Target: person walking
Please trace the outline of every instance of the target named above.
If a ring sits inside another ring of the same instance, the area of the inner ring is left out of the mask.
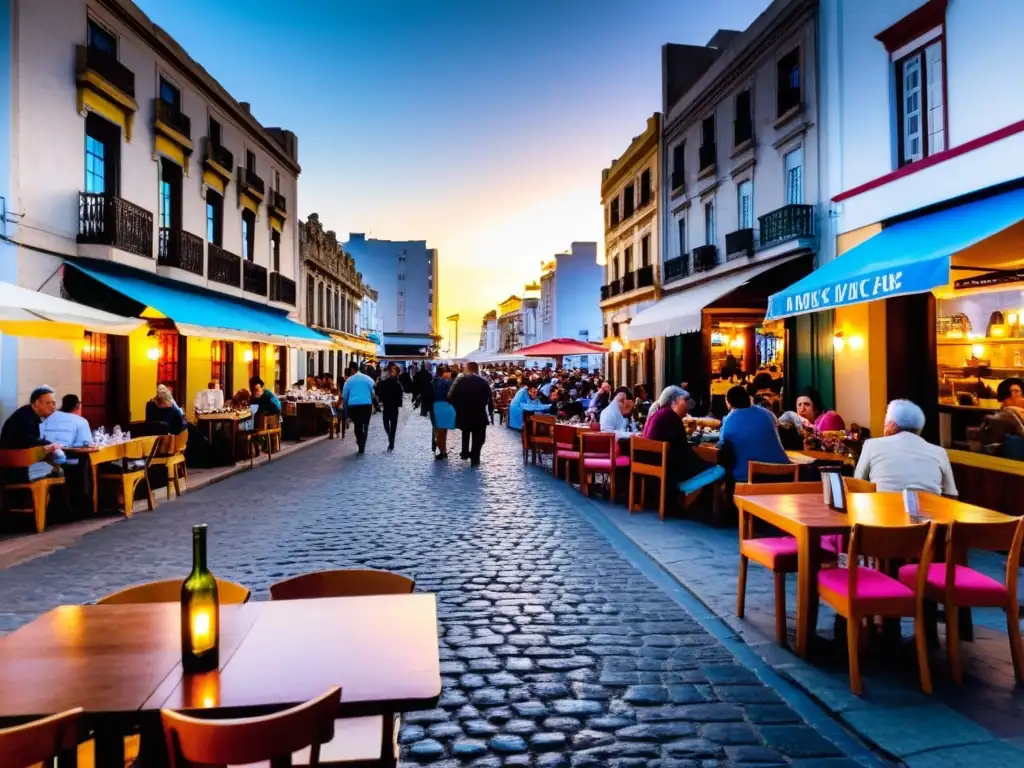
[[[413,377],[414,391],[415,395],[418,399],[420,410],[420,415],[425,417],[430,414],[430,407],[433,399],[432,394],[432,382],[433,378],[428,364],[424,361],[421,367]]]
[[[395,439],[397,427],[398,411],[402,407],[404,396],[404,391],[400,381],[399,368],[397,364],[390,364],[389,375],[380,379],[376,385],[377,397],[381,405],[383,425],[389,441],[388,452],[394,451]]]
[[[353,423],[359,454],[365,453],[365,446],[368,434],[368,428],[372,410],[374,386],[373,380],[365,374],[360,372],[357,364],[351,363],[349,370],[350,376],[346,379],[342,392],[342,400],[345,411]]]
[[[448,394],[452,383],[450,369],[442,365],[437,371],[437,375],[432,381],[430,414],[433,428],[433,437],[432,446],[437,452],[434,457],[440,460],[447,459],[447,434],[449,429],[455,428],[455,412],[448,400]]]
[[[480,466],[481,451],[486,438],[486,429],[489,422],[488,410],[492,397],[490,384],[479,374],[479,364],[470,361],[467,365],[467,373],[459,376],[448,391],[448,399],[456,411],[456,427],[462,431],[462,447],[461,458],[470,460],[472,466]]]

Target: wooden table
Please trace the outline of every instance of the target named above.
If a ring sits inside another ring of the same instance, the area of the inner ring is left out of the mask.
[[[123,733],[130,727],[158,728],[159,709],[217,709],[219,715],[239,717],[279,710],[316,697],[335,684],[342,687],[342,716],[361,716],[432,708],[440,696],[441,688],[434,594],[405,595],[248,603],[221,607],[220,670],[202,675],[184,675],[180,663],[180,605],[172,604],[60,606],[0,640],[0,728],[79,706],[85,709],[86,726]]]
[[[806,656],[809,641],[816,628],[817,610],[817,575],[820,568],[821,538],[826,535],[846,533],[856,523],[896,527],[914,523],[905,510],[902,493],[848,493],[846,514],[833,510],[825,504],[820,494],[735,496],[734,500],[741,514],[740,530],[743,531],[743,514],[750,514],[767,522],[796,538],[798,545],[798,567],[796,652],[801,656]],[[919,493],[919,514],[943,526],[951,522],[1003,522],[1008,518],[1001,513],[932,494]]]
[[[65,448],[65,453],[70,457],[85,461],[90,465],[92,503],[94,515],[98,513],[98,468],[100,464],[108,462],[121,460],[125,455],[126,447],[131,444],[144,439],[140,437],[119,443],[100,446],[89,446]],[[126,505],[130,505],[132,500],[126,500]]]

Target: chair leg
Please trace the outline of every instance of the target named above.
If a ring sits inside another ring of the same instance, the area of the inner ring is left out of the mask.
[[[861,617],[852,614],[847,621],[847,638],[849,662],[849,675],[851,692],[861,696],[863,689],[859,664],[859,647],[861,623]]]
[[[748,558],[741,554],[740,559],[738,577],[736,617],[743,618],[745,613],[745,596],[748,566]]]
[[[635,488],[635,473],[631,471],[630,473],[628,490],[627,505],[627,511],[630,515],[634,512]]]
[[[667,482],[663,476],[660,480],[659,509],[659,520],[664,521],[666,508]]]
[[[610,503],[614,504],[616,500],[616,471],[614,465],[609,472],[609,499]]]
[[[178,466],[175,466],[174,470],[173,479],[175,494],[176,498],[180,498],[181,494],[181,489],[178,472]]]
[[[785,573],[781,572],[774,572],[775,602],[775,628],[776,642],[784,645],[786,641],[786,602]]]
[[[959,620],[959,612],[956,605],[947,604],[945,605],[947,649],[952,676],[956,685],[962,685],[963,677],[962,664],[960,655]]]
[[[928,694],[933,693],[929,662],[927,642],[928,628],[925,620],[923,602],[918,605],[916,612],[914,628],[916,650],[920,681],[923,692]]]
[[[151,485],[148,478],[148,473],[143,476],[143,478],[139,481],[144,483],[146,487],[146,491],[148,511],[154,511],[155,507],[155,500]]]
[[[129,477],[122,477],[122,489],[124,512],[126,518],[131,518],[134,510],[134,491],[135,485]]]
[[[581,466],[580,474],[581,490],[584,496],[587,497],[589,496],[589,476]]]
[[[48,486],[43,483],[36,483],[31,486],[31,493],[32,497],[35,522],[37,533],[42,533],[45,529],[47,509],[49,498]]]
[[[640,510],[642,511],[646,509],[646,496],[647,478],[643,476],[640,481]]]
[[[1016,680],[1019,685],[1024,684],[1024,647],[1021,636],[1019,610],[1015,603],[1007,608],[1007,623],[1011,656]]]

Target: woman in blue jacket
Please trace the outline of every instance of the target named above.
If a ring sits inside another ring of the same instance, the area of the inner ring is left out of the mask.
[[[524,423],[524,412],[549,412],[553,406],[539,402],[538,397],[538,387],[535,381],[531,381],[516,393],[509,405],[508,412],[508,426],[513,429],[522,430]]]
[[[455,428],[455,411],[453,407],[448,401],[448,395],[451,385],[451,371],[447,366],[443,366],[438,369],[437,374],[431,383],[433,402],[433,407],[430,414],[433,428],[433,444],[432,449],[436,450],[435,459],[442,460],[447,458],[447,430]]]

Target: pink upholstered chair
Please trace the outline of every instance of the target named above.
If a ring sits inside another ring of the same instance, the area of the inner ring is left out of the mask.
[[[783,645],[786,641],[786,595],[785,586],[786,574],[796,572],[798,568],[798,548],[796,538],[788,536],[754,538],[754,518],[740,508],[739,514],[740,556],[736,616],[743,619],[745,611],[745,596],[748,561],[752,561],[773,571],[775,591],[775,629],[776,641]],[[823,490],[820,482],[786,483],[737,484],[734,494],[740,496],[788,494],[820,494]],[[835,562],[835,553],[823,552],[821,557],[827,562]]]
[[[1021,637],[1017,585],[1024,534],[1024,517],[993,523],[971,523],[953,522],[949,524],[945,561],[926,566],[925,598],[944,604],[946,615],[946,640],[952,674],[956,684],[962,684],[963,673],[959,649],[959,633],[958,608],[963,607],[996,607],[1006,610],[1011,657],[1017,682],[1024,685],[1024,650]],[[1009,552],[1004,584],[960,563],[966,563],[967,549]],[[899,578],[905,585],[917,583],[922,566],[913,564],[900,567]]]
[[[818,577],[818,597],[848,620],[847,632],[851,690],[858,695],[863,691],[859,665],[859,645],[861,622],[868,616],[891,617],[915,617],[915,637],[921,686],[924,692],[931,693],[932,689],[926,642],[926,630],[923,613],[925,586],[924,574],[931,563],[936,526],[929,522],[897,527],[856,524],[852,526],[847,560],[852,567],[819,571]],[[918,559],[924,569],[910,586],[877,570],[857,565],[861,556],[877,558],[881,561],[896,559]]]
[[[618,469],[630,467],[629,456],[619,455],[616,433],[586,431],[579,434],[580,441],[578,458],[580,467],[580,478],[581,490],[585,496],[589,494],[589,485],[593,476],[602,474],[609,476],[609,498],[614,503],[616,496],[616,474]]]
[[[577,428],[571,425],[557,424],[554,429],[555,449],[553,464],[553,474],[558,477],[559,464],[561,461],[565,469],[565,481],[570,482],[570,465],[579,460],[579,451],[577,445]]]

